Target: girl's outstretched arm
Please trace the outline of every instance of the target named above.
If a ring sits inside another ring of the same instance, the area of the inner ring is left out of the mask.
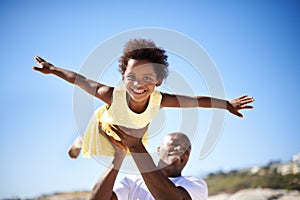
[[[70,83],[78,86],[87,92],[96,97],[100,99],[106,103],[110,105],[111,103],[112,97],[112,93],[114,88],[88,79],[82,75],[72,71],[57,67],[38,56],[37,57],[36,55],[35,60],[39,66],[39,67],[34,66],[33,69],[34,70],[38,71],[45,74],[53,74],[65,80]]]
[[[248,95],[245,95],[234,99],[229,101],[221,99],[213,98],[214,97],[198,96],[193,97],[189,96],[179,95],[172,94],[162,93],[163,99],[162,97],[161,107],[173,107],[190,108],[194,107],[215,108],[225,109],[227,110],[233,114],[239,116],[239,117],[243,117],[243,116],[239,111],[239,110],[246,109],[251,109],[254,107],[253,106],[248,105],[254,101],[253,97],[248,97]]]

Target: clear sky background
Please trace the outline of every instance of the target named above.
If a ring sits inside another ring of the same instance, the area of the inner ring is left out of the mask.
[[[0,198],[16,196],[23,197],[32,197],[42,194],[79,190],[89,190],[106,167],[94,159],[82,159],[72,160],[67,155],[67,149],[78,134],[74,120],[73,105],[73,86],[53,76],[42,75],[32,70],[35,55],[40,55],[58,66],[77,71],[93,49],[112,36],[128,30],[147,27],[159,27],[177,31],[191,38],[204,48],[214,62],[222,78],[228,100],[246,93],[256,98],[254,110],[242,112],[246,116],[242,119],[227,113],[221,136],[212,152],[203,159],[199,159],[200,148],[211,116],[211,110],[198,109],[200,114],[199,131],[194,139],[191,160],[182,174],[202,176],[221,170],[226,171],[266,164],[270,161],[279,160],[285,162],[291,159],[293,155],[300,151],[299,107],[300,47],[299,15],[300,7],[298,1],[155,1],[150,3],[135,1],[51,1],[13,1],[0,2],[1,53],[0,58],[1,93],[0,104],[1,108],[0,133],[1,138],[0,155]],[[198,96],[210,94],[202,80],[189,79],[189,71],[187,66],[187,79]],[[170,56],[169,65],[180,71],[186,63]],[[117,64],[113,64],[114,74],[112,83],[120,81],[117,69]],[[149,148],[154,148],[159,144],[159,139],[151,140]]]

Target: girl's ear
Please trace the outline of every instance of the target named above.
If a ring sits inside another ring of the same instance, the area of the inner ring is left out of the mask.
[[[124,72],[122,75],[122,81],[124,81]]]
[[[157,147],[157,151],[159,155],[160,152],[160,147]]]
[[[162,80],[160,80],[156,83],[156,87],[160,86],[162,84]]]

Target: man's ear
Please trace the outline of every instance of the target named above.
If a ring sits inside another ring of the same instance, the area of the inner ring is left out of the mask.
[[[160,152],[160,147],[157,147],[157,151],[159,155]]]
[[[124,73],[122,73],[122,81],[124,81]]]

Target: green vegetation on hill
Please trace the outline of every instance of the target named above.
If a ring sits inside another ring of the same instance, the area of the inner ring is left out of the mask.
[[[258,175],[259,174],[251,174],[248,172],[244,172],[232,171],[228,173],[219,172],[215,174],[211,174],[205,179],[207,183],[209,190],[209,195],[213,195],[224,192],[229,193],[233,193],[238,191],[242,189],[251,188],[257,188],[259,187],[264,188],[281,189],[296,190],[300,190],[300,174],[290,174],[284,176],[275,172],[262,174]]]

